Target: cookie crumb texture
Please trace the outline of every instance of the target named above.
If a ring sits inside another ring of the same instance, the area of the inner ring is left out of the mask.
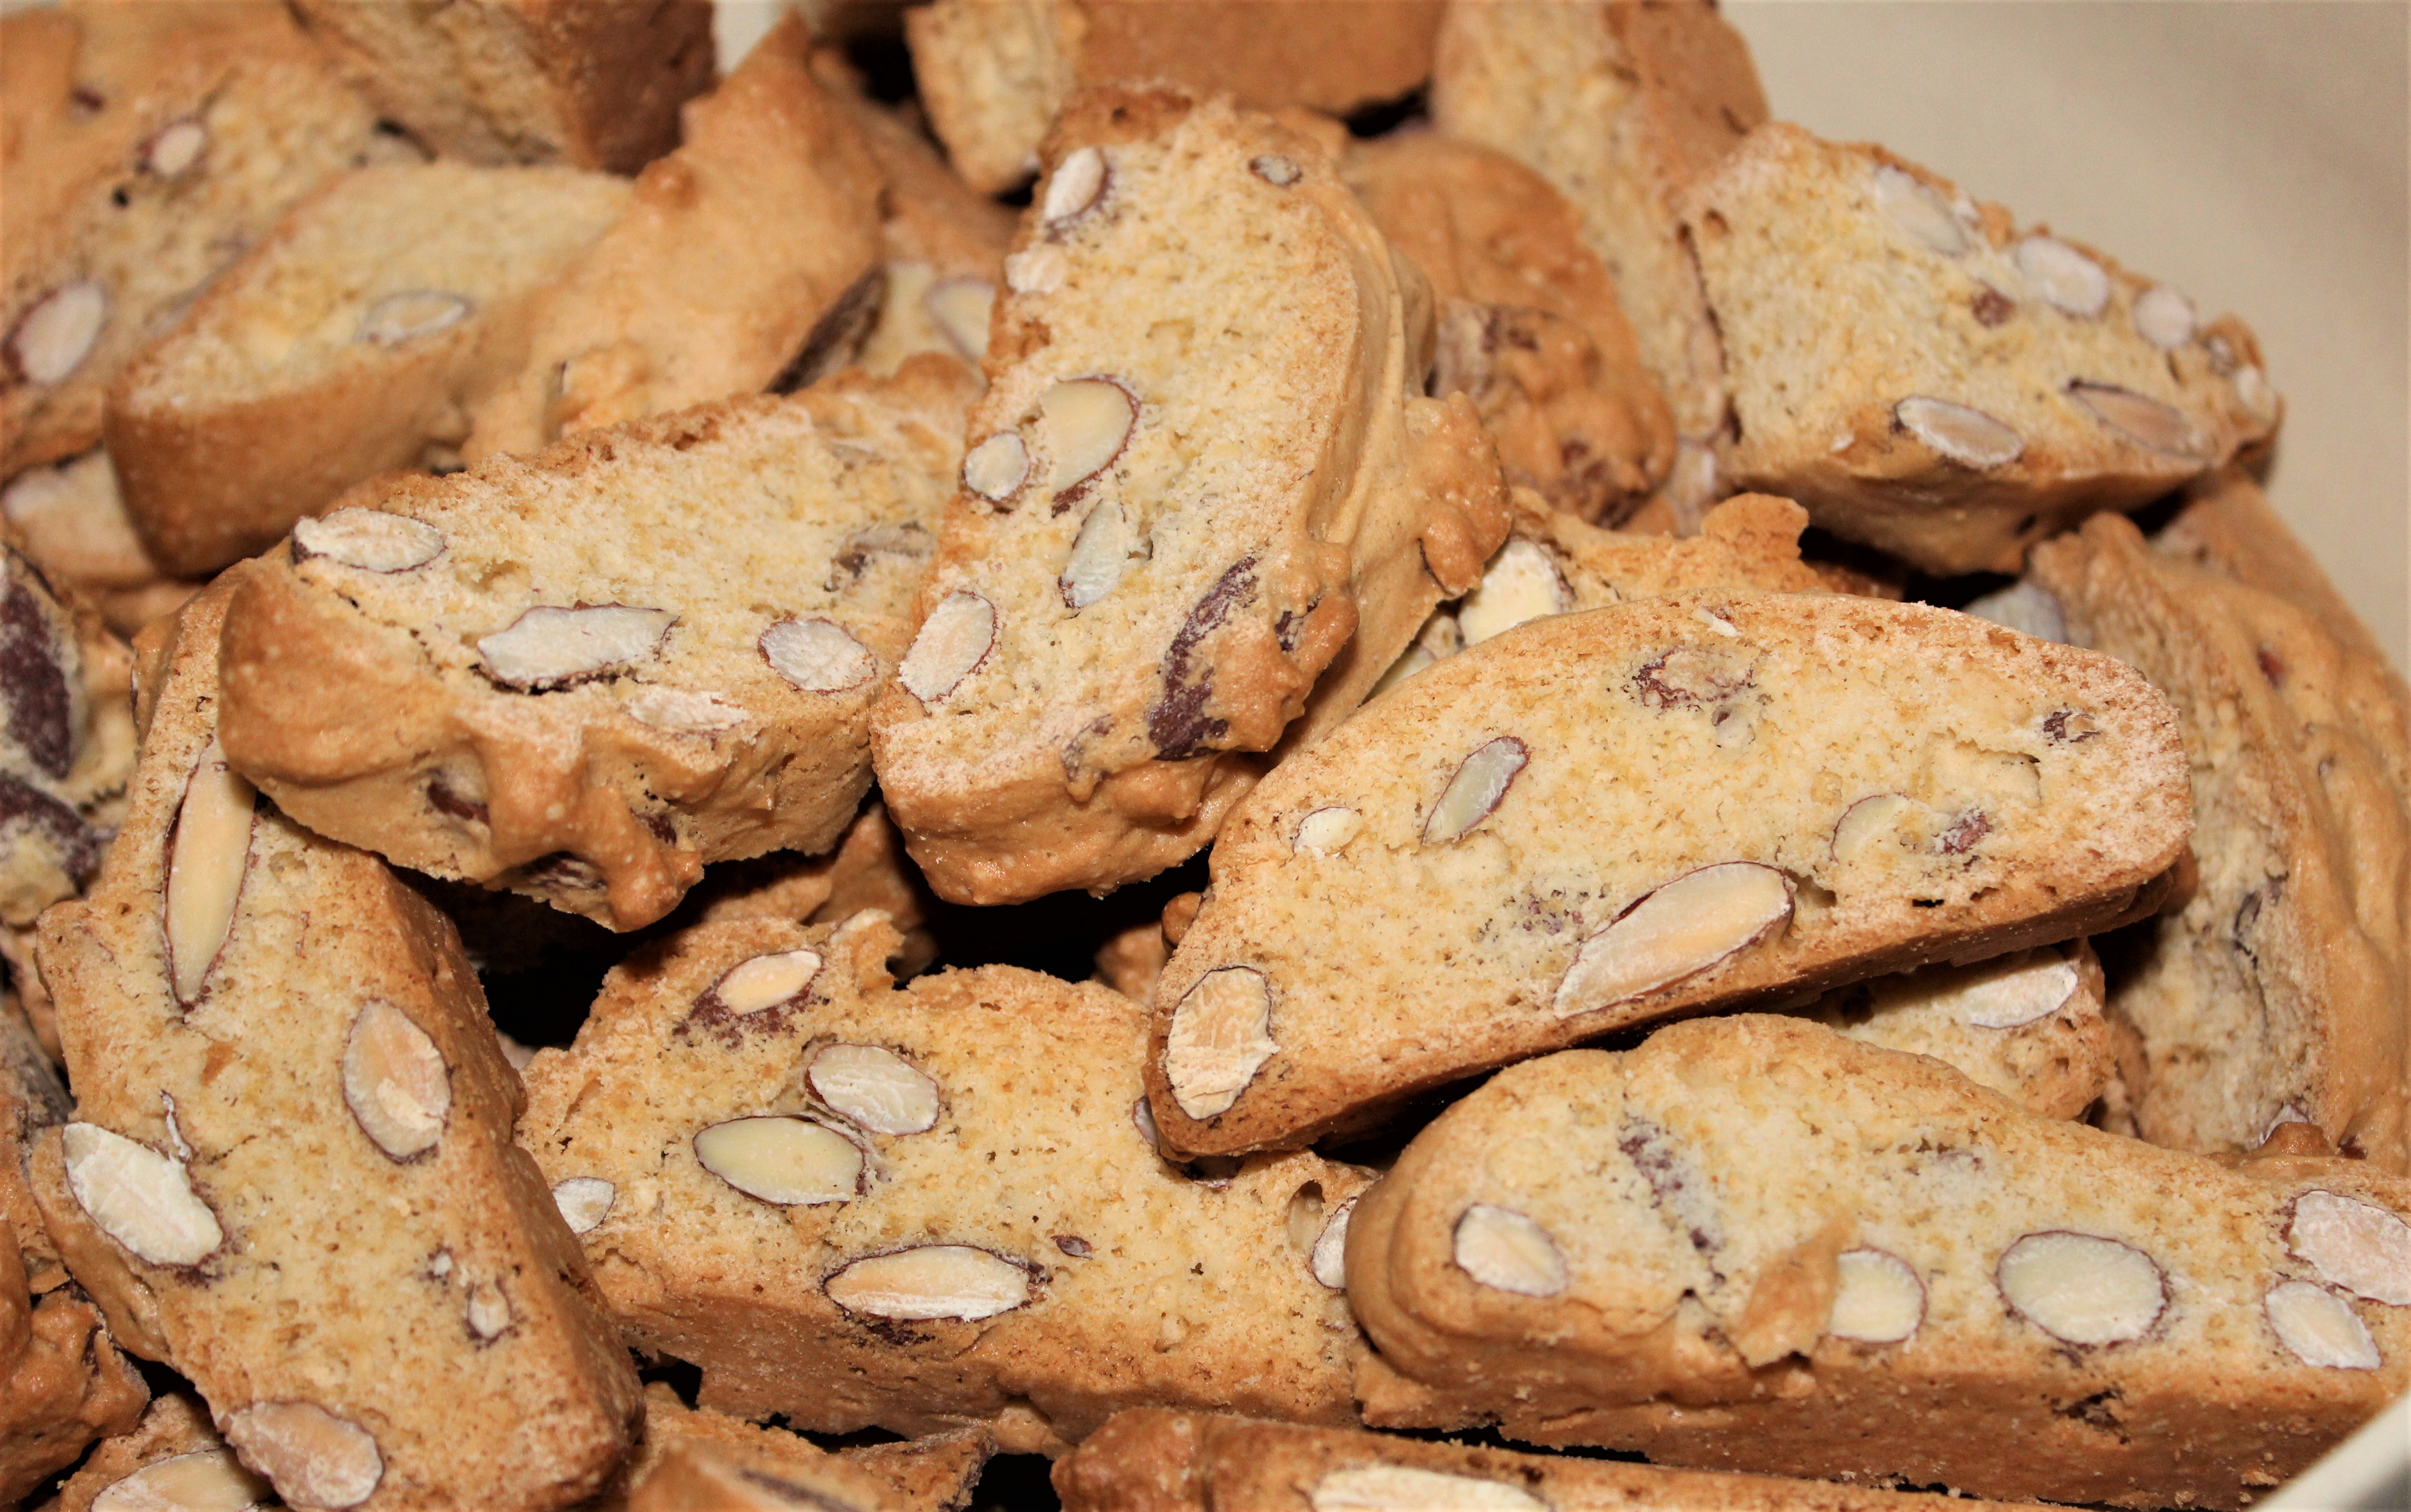
[[[2411,1384],[2411,1186],[2360,1161],[2281,1158],[2229,1167],[2028,1112],[1922,1058],[1859,1045],[1797,1019],[1741,1016],[1672,1025],[1631,1053],[1570,1052],[1506,1070],[1422,1132],[1352,1220],[1349,1298],[1381,1353],[1358,1378],[1370,1424],[1458,1428],[1494,1421],[1512,1439],[1640,1450],[1658,1462],[1958,1488],[1980,1495],[2126,1505],[2241,1507],[2308,1463]],[[1502,1286],[1501,1253],[1555,1266],[1550,1287]],[[1504,1214],[1524,1230],[1512,1252],[1495,1242]]]
[[[1145,1013],[1111,991],[1003,967],[940,973],[892,990],[885,963],[900,941],[881,914],[864,913],[833,928],[761,921],[692,928],[614,971],[573,1050],[542,1052],[527,1070],[531,1102],[519,1134],[552,1183],[608,1184],[611,1196],[580,1238],[629,1342],[701,1366],[705,1406],[826,1432],[879,1427],[912,1434],[985,1424],[1003,1450],[1059,1453],[1131,1402],[1217,1405],[1324,1424],[1352,1421],[1348,1375],[1357,1345],[1332,1263],[1317,1275],[1317,1248],[1370,1176],[1307,1155],[1260,1160],[1207,1182],[1161,1157],[1141,1120]]]

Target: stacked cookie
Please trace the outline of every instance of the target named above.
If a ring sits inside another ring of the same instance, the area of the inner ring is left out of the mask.
[[[1912,164],[1773,121],[1740,39],[1703,0],[1296,5],[1038,0],[784,16],[714,85],[700,4],[214,2],[153,36],[97,2],[8,17],[7,592],[0,608],[0,1500],[52,1490],[56,1507],[941,1508],[1054,1489],[1069,1507],[1938,1507],[1937,1495],[2234,1507],[2294,1474],[2411,1383],[2410,696],[2254,483],[2283,415],[2248,328]],[[1479,1428],[1539,1452],[1432,1441]]]

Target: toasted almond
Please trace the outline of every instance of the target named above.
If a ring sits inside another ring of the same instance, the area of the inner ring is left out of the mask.
[[[2013,249],[2012,259],[2029,285],[2048,302],[2069,315],[2089,319],[2098,316],[2107,304],[2111,288],[2109,275],[2097,262],[2068,244],[2048,236],[2036,235],[2024,238]]]
[[[824,693],[842,691],[868,683],[877,669],[874,657],[849,631],[830,619],[816,618],[786,618],[764,630],[757,643],[762,655],[782,678],[800,691]]]
[[[475,645],[488,675],[500,685],[519,691],[546,691],[614,673],[656,654],[679,616],[666,610],[618,604],[535,607],[526,610],[506,629],[479,638]]]
[[[824,1104],[865,1130],[893,1136],[918,1134],[934,1127],[941,1112],[941,1093],[937,1082],[893,1051],[869,1045],[833,1042],[816,1051],[807,1069],[807,1083]]]
[[[1605,1008],[1696,976],[1765,938],[1791,916],[1791,885],[1780,871],[1755,863],[1734,862],[1699,868],[1653,891],[1605,927],[1585,938],[1555,994],[1552,1010],[1561,1016]]]
[[[1191,1119],[1210,1118],[1228,1110],[1264,1063],[1279,1049],[1268,1031],[1272,1006],[1269,981],[1262,971],[1244,966],[1227,966],[1204,973],[1183,995],[1173,1011],[1163,1054],[1163,1069],[1179,1107]]]
[[[923,305],[936,329],[961,356],[975,362],[986,356],[996,289],[989,282],[974,277],[960,276],[936,280],[923,295]]]
[[[616,1199],[616,1187],[612,1183],[595,1176],[569,1177],[554,1185],[552,1194],[557,1209],[572,1233],[581,1235],[592,1231],[606,1218]]]
[[[270,1502],[274,1492],[266,1481],[244,1468],[232,1449],[221,1446],[197,1449],[157,1461],[108,1485],[92,1499],[89,1512],[245,1512]]]
[[[1493,1204],[1476,1203],[1464,1210],[1453,1232],[1453,1256],[1456,1265],[1480,1285],[1535,1298],[1562,1294],[1570,1281],[1564,1258],[1552,1236],[1541,1225],[1521,1213]]]
[[[286,1505],[338,1512],[366,1501],[381,1482],[384,1465],[374,1438],[359,1425],[311,1403],[272,1402],[251,1405],[234,1413],[225,1423],[226,1439],[248,1461],[264,1473]]]
[[[2402,1217],[2369,1201],[2325,1190],[2311,1190],[2296,1198],[2287,1235],[2290,1252],[2311,1264],[2323,1279],[2360,1297],[2396,1306],[2411,1305],[2411,1226]]]
[[[2366,1326],[2350,1306],[2324,1287],[2298,1279],[2273,1286],[2264,1297],[2264,1314],[2282,1345],[2305,1364],[2331,1369],[2376,1370],[2384,1362],[2377,1345]]]
[[[744,1195],[777,1206],[810,1206],[848,1201],[862,1191],[865,1161],[860,1146],[825,1125],[793,1115],[768,1114],[732,1119],[712,1125],[696,1133],[692,1142],[697,1159],[705,1169]]]
[[[101,283],[85,279],[64,285],[29,310],[20,320],[8,342],[17,370],[31,383],[45,385],[58,384],[73,374],[90,354],[106,324],[110,299]]]
[[[99,1126],[70,1121],[63,1131],[63,1149],[69,1188],[79,1203],[105,1233],[137,1258],[154,1265],[183,1267],[197,1265],[224,1243],[224,1233],[213,1211],[195,1193],[184,1163]]]
[[[1874,170],[1874,199],[1876,204],[1910,240],[1943,255],[1955,257],[1964,254],[1971,245],[1967,232],[1939,194],[1914,175],[1889,165],[1878,165]]]
[[[2135,299],[2130,314],[2136,329],[2147,342],[2163,350],[2176,350],[2191,342],[2198,327],[2195,307],[2183,293],[2165,285],[2155,286]]]
[[[431,1037],[392,1003],[373,997],[355,1014],[343,1056],[342,1080],[345,1102],[359,1127],[383,1154],[399,1162],[412,1160],[434,1148],[445,1130],[452,1102],[448,1068]]]
[[[1996,1268],[1996,1284],[2010,1311],[2067,1345],[2096,1346],[2135,1340],[2149,1332],[2168,1305],[2166,1279],[2158,1264],[2141,1250],[2116,1239],[2053,1229],[2023,1236],[2005,1251]]]
[[[1501,547],[1485,569],[1482,581],[1460,603],[1456,616],[1464,647],[1474,646],[1529,620],[1571,611],[1574,603],[1571,590],[1549,551],[1533,542],[1516,537]]]
[[[1042,218],[1051,225],[1076,219],[1096,206],[1105,194],[1110,177],[1109,166],[1102,150],[1094,145],[1080,147],[1062,158],[1048,180],[1042,204]]]
[[[1056,383],[1039,397],[1036,433],[1041,448],[1052,462],[1051,489],[1059,493],[1093,477],[1118,458],[1132,433],[1138,411],[1134,399],[1118,382],[1103,377],[1089,377]]]
[[[1548,1512],[1548,1505],[1525,1490],[1503,1481],[1399,1465],[1366,1465],[1330,1470],[1318,1479],[1308,1497],[1313,1512],[1355,1512],[1359,1509],[1378,1509],[1381,1512]]]
[[[213,739],[201,754],[188,781],[169,842],[164,916],[170,984],[177,1001],[188,1008],[198,1001],[232,929],[248,868],[256,804],[256,790],[226,763],[222,748]]]
[[[1925,1306],[1925,1288],[1914,1271],[1897,1257],[1878,1249],[1863,1248],[1845,1251],[1837,1257],[1837,1285],[1826,1331],[1837,1337],[1866,1343],[1895,1343],[1911,1337],[1921,1324]]]
[[[1293,849],[1296,852],[1325,858],[1338,855],[1363,829],[1363,819],[1354,809],[1342,806],[1331,805],[1313,809],[1300,821],[1295,833]]]
[[[416,569],[434,560],[445,549],[445,537],[433,526],[408,516],[356,506],[337,510],[324,516],[299,520],[292,531],[295,560],[324,559],[346,566],[381,574],[397,574]]]
[[[1030,467],[1027,448],[1018,433],[1007,429],[989,436],[968,450],[960,472],[966,488],[993,502],[1003,502],[1017,493],[1029,477]]]
[[[1498,807],[1517,776],[1528,763],[1528,752],[1523,742],[1512,736],[1499,736],[1476,749],[1461,762],[1427,817],[1422,833],[1425,845],[1451,843],[1462,837]]]
[[[989,601],[973,591],[957,589],[939,602],[918,632],[899,670],[899,679],[907,691],[926,705],[942,701],[986,661],[997,641],[998,615]]]
[[[983,1249],[968,1245],[944,1244],[920,1246],[855,1260],[829,1276],[823,1289],[841,1309],[859,1315],[908,1321],[980,1320],[1023,1306],[1030,1301],[1031,1278],[1027,1268]]]
[[[1924,396],[1913,396],[1900,400],[1893,409],[1897,423],[1937,454],[1979,472],[2007,466],[2023,454],[2024,443],[2017,432],[2002,421],[1971,406]]]

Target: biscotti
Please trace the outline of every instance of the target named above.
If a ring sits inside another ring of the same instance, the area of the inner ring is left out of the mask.
[[[2313,1461],[2411,1383],[2411,1185],[2357,1161],[2263,1160],[2239,1169],[2025,1112],[1925,1059],[1856,1044],[1796,1019],[1744,1015],[1672,1025],[1623,1054],[1578,1050],[1508,1069],[1425,1128],[1351,1219],[1347,1270],[1351,1301],[1386,1362],[1365,1379],[1367,1421],[1389,1425],[1496,1422],[1510,1438],[1639,1449],[1658,1462],[1949,1486],[1981,1495],[2131,1505],[2240,1507]]]
[[[172,575],[202,576],[265,548],[355,483],[381,472],[455,459],[474,405],[523,365],[540,296],[628,207],[628,185],[606,175],[563,168],[481,168],[449,162],[370,168],[340,177],[299,204],[268,240],[217,279],[170,333],[143,352],[110,385],[103,429],[128,515],[150,560]]]
[[[1665,398],[1644,365],[1604,265],[1584,242],[1580,214],[1544,178],[1502,153],[1426,131],[1362,144],[1347,154],[1344,174],[1385,236],[1425,274],[1438,304],[1433,394],[1467,391],[1498,443],[1507,481],[1538,491],[1552,507],[1612,526],[1631,514],[1666,478],[1674,457],[1674,434]]]
[[[519,374],[475,409],[462,456],[473,461],[503,452],[531,452],[572,433],[723,398],[809,383],[861,338],[878,298],[880,170],[849,116],[813,80],[802,22],[791,16],[763,38],[716,91],[686,107],[683,145],[638,175],[632,210],[577,261],[549,298]]]
[[[167,1512],[170,1509],[244,1509],[271,1502],[275,1492],[264,1479],[245,1468],[215,1431],[204,1403],[179,1392],[153,1399],[133,1429],[103,1441],[60,1487],[55,1499],[44,1505],[41,1512]]]
[[[1138,1408],[1118,1415],[1054,1468],[1053,1479],[1067,1512],[1351,1512],[1354,1509],[1427,1509],[1431,1512],[2008,1512],[1995,1503],[1753,1476],[1672,1470],[1646,1465],[1556,1457],[1232,1417]]]
[[[1425,399],[1407,295],[1415,281],[1309,139],[1221,100],[1146,89],[1087,94],[1064,114],[992,328],[987,393],[972,407],[960,487],[916,604],[916,636],[874,718],[874,756],[884,802],[940,896],[987,905],[1140,880],[1201,850],[1277,744],[1306,745],[1355,707],[1444,592],[1470,588],[1507,527],[1495,455],[1467,398]]]
[[[612,0],[462,0],[432,7],[372,0],[297,0],[296,12],[345,77],[390,118],[441,156],[484,165],[550,164],[631,174],[679,144],[679,106],[710,85],[715,71],[709,0],[675,0],[642,6]]]
[[[870,779],[867,724],[874,691],[910,637],[908,613],[955,470],[970,377],[960,364],[930,354],[888,381],[844,375],[788,399],[741,399],[584,435],[529,459],[500,458],[447,478],[394,478],[363,485],[251,574],[226,616],[223,736],[232,763],[300,822],[421,871],[519,890],[623,930],[665,915],[709,862],[830,847],[852,820]]]
[[[1170,80],[1203,93],[1228,92],[1243,105],[1262,109],[1296,105],[1337,115],[1406,95],[1423,84],[1431,70],[1433,36],[1442,7],[1438,0],[1328,0],[1304,7],[1279,0],[1196,0],[1174,7],[1136,0],[942,0],[906,12],[905,29],[924,105],[958,173],[973,187],[987,194],[1009,189],[1039,169],[1042,141],[1078,87],[1123,80]]]
[[[1526,624],[1402,682],[1316,748],[1290,757],[1249,798],[1215,846],[1209,894],[1159,982],[1149,1095],[1168,1149],[1195,1155],[1293,1145],[1366,1123],[1396,1099],[1529,1055],[1669,1015],[1778,1000],[1935,961],[1969,961],[2092,932],[2150,911],[2190,829],[2182,746],[2168,702],[2113,659],[2030,640],[1951,611],[1840,595],[1714,590],[1654,598]]]
[[[831,927],[758,921],[684,930],[614,970],[570,1052],[541,1052],[526,1071],[531,1099],[519,1138],[545,1169],[631,1345],[700,1366],[703,1405],[840,1433],[874,1425],[911,1435],[986,1424],[1006,1450],[1059,1452],[1123,1405],[1235,1403],[1260,1415],[1328,1423],[1352,1421],[1348,1381],[1355,1336],[1337,1289],[1340,1216],[1368,1174],[1305,1155],[1257,1162],[1213,1185],[1190,1179],[1160,1157],[1141,1115],[1145,1011],[1112,992],[1006,967],[943,972],[890,991],[896,934],[875,911]]]
[[[2315,617],[2271,592],[2208,574],[2149,547],[2130,520],[2107,516],[2037,549],[2029,578],[2064,618],[2068,639],[2118,656],[2148,676],[2177,708],[2191,768],[2199,877],[2189,902],[2158,921],[2136,967],[2115,985],[2110,1010],[2141,1034],[2141,1075],[2128,1079],[2135,1131],[2152,1141],[2197,1151],[2251,1150],[2279,1123],[2311,1122],[2339,1146],[2398,1173],[2411,1169],[2404,1090],[2411,1035],[2404,958],[2411,844],[2404,704],[2389,669],[2336,640]]]
[[[2271,437],[2281,411],[2248,331],[2231,318],[2204,324],[2186,297],[2038,227],[2019,230],[2006,209],[1973,202],[1952,183],[1873,147],[1837,145],[1780,122],[1761,126],[1683,201],[1685,223],[1721,342],[1736,430],[1719,449],[1722,482],[1794,497],[1824,530],[1899,555],[1930,574],[2017,570],[2028,546],[2100,510],[2134,508]]]
[[[916,1440],[827,1450],[793,1432],[746,1422],[709,1408],[689,1409],[665,1384],[647,1387],[645,1436],[622,1474],[622,1483],[595,1500],[591,1512],[789,1512],[796,1506],[846,1508],[848,1512],[949,1512],[965,1505],[993,1446],[985,1432],[962,1430]]]
[[[110,631],[127,637],[152,620],[179,607],[200,585],[168,577],[147,556],[125,516],[114,470],[105,449],[96,447],[66,461],[29,468],[14,476],[0,494],[0,513],[22,553],[56,586],[81,593],[96,606]]]
[[[406,142],[379,135],[372,108],[342,86],[282,7],[250,0],[189,0],[170,6],[90,4],[17,10],[0,22],[0,112],[5,112],[6,216],[0,216],[0,345],[7,382],[0,399],[0,476],[88,450],[99,439],[106,385],[211,277],[270,230],[285,208],[329,173],[362,163],[416,156]]]
[[[0,925],[22,929],[49,904],[72,895],[95,876],[134,765],[130,654],[90,609],[62,602],[34,565],[4,540],[0,540]]]
[[[40,953],[77,1097],[76,1118],[36,1142],[35,1196],[70,1272],[92,1291],[122,1344],[184,1374],[208,1400],[221,1432],[289,1505],[381,1508],[463,1503],[541,1512],[592,1493],[624,1454],[640,1409],[633,1366],[594,1301],[581,1256],[533,1162],[509,1141],[523,1094],[498,1044],[453,926],[371,855],[315,836],[270,809],[222,762],[212,730],[218,621],[244,567],[187,605],[152,695],[129,814],[92,895],[44,914]]]

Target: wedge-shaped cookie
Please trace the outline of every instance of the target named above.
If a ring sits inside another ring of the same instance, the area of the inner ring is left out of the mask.
[[[2006,1512],[1998,1504],[1829,1484],[1547,1456],[1246,1418],[1142,1408],[1119,1414],[1054,1468],[1053,1480],[1068,1512]]]
[[[592,1503],[592,1512],[790,1512],[797,1508],[844,1507],[849,1512],[951,1512],[965,1505],[992,1448],[992,1440],[980,1430],[961,1430],[921,1439],[830,1450],[778,1428],[756,1425],[709,1408],[689,1409],[666,1384],[647,1387],[645,1435],[616,1485]]]
[[[154,1398],[133,1429],[103,1441],[59,1488],[55,1502],[45,1504],[45,1512],[160,1512],[169,1508],[241,1509],[272,1503],[275,1491],[263,1478],[247,1469],[214,1429],[206,1404],[195,1397],[180,1393]]]
[[[149,558],[125,516],[114,470],[105,449],[95,447],[64,462],[29,468],[11,478],[0,495],[0,513],[19,549],[58,588],[82,594],[95,604],[110,631],[127,637],[153,619],[173,611],[200,585],[167,577]]]
[[[713,861],[834,845],[869,783],[867,724],[872,695],[909,639],[907,614],[954,471],[970,374],[952,359],[925,355],[890,381],[846,376],[786,400],[742,399],[584,436],[527,460],[498,458],[457,476],[372,481],[267,559],[227,611],[224,739],[233,763],[303,823],[423,871],[519,889],[623,930],[661,918]]]
[[[204,575],[270,545],[300,517],[318,512],[345,488],[375,473],[456,458],[473,405],[522,367],[540,295],[629,205],[628,185],[606,175],[562,168],[489,168],[437,163],[367,169],[341,177],[300,204],[269,239],[212,284],[174,330],[144,352],[112,385],[103,428],[127,511],[151,560],[174,575]]]
[[[104,391],[120,368],[169,324],[206,282],[272,227],[286,208],[329,174],[364,162],[416,159],[415,148],[377,131],[373,109],[343,87],[282,7],[241,0],[199,0],[169,6],[94,5],[15,10],[0,25],[0,178],[6,178],[7,212],[0,225],[0,476],[86,451],[99,440]]]
[[[1747,1015],[1673,1025],[1629,1053],[1571,1052],[1506,1070],[1423,1131],[1351,1221],[1349,1297],[1381,1354],[1363,1377],[1367,1421],[1393,1426],[1496,1420],[1510,1437],[1641,1449],[1655,1461],[1949,1486],[1985,1495],[2131,1505],[2239,1507],[2309,1463],[2411,1383],[2411,1185],[2357,1161],[2270,1159],[2239,1169],[2025,1112],[1928,1060],[1856,1044],[1800,1020]]]
[[[95,1294],[122,1343],[186,1374],[209,1401],[219,1431],[289,1505],[381,1508],[452,1503],[533,1509],[563,1506],[594,1490],[621,1457],[640,1413],[636,1377],[536,1167],[509,1140],[522,1099],[452,925],[370,854],[315,836],[270,808],[225,763],[213,732],[219,619],[244,567],[185,609],[153,696],[128,817],[92,897],[45,914],[41,951],[77,1098],[76,1120],[41,1136],[35,1152],[36,1197],[71,1272]]]
[[[1145,1011],[1109,990],[1001,967],[926,976],[893,991],[885,964],[901,942],[883,915],[868,911],[837,927],[759,921],[684,930],[611,973],[572,1051],[541,1052],[527,1070],[531,1100],[519,1138],[543,1167],[631,1344],[700,1366],[704,1405],[818,1432],[877,1426],[913,1434],[986,1424],[1006,1450],[1060,1452],[1124,1404],[1232,1405],[1262,1415],[1328,1423],[1352,1420],[1348,1384],[1355,1336],[1336,1287],[1344,1215],[1368,1173],[1303,1155],[1251,1163],[1221,1181],[1194,1181],[1159,1156],[1144,1114]]]
[[[2411,1007],[2406,1007],[2406,866],[2411,866],[2409,731],[2398,677],[2276,593],[2205,574],[2150,548],[2130,521],[2111,516],[2038,548],[2029,577],[2074,641],[2117,655],[2147,675],[2177,708],[2190,762],[2199,878],[2182,910],[2163,916],[2111,997],[2111,1014],[2139,1032],[2142,1066],[2128,1086],[2136,1132],[2155,1142],[2205,1152],[2252,1149],[2279,1123],[2312,1122],[2340,1146],[2400,1173],[2411,1166],[2404,1092],[2411,1044]]]
[[[47,905],[76,893],[95,876],[133,768],[131,656],[87,606],[61,599],[33,563],[0,538],[0,926],[22,930]]]
[[[710,85],[714,71],[710,4],[704,0],[633,6],[610,0],[468,0],[431,7],[373,0],[300,0],[295,10],[343,75],[392,119],[441,155],[480,164],[550,164],[631,174],[678,144],[680,103]]]
[[[2038,643],[1951,611],[1835,595],[1717,591],[1655,598],[1524,625],[1408,680],[1260,786],[1215,848],[1210,894],[1160,981],[1149,1094],[1168,1147],[1193,1155],[1292,1145],[1369,1121],[1395,1099],[1537,1053],[1671,1014],[1778,1000],[1937,960],[1967,961],[2088,933],[2150,910],[2190,828],[2181,745],[2168,703],[2111,658]]]
[[[2016,571],[2027,547],[2098,510],[2132,508],[2269,439],[2281,413],[2248,330],[2231,318],[2207,325],[2185,296],[2038,227],[2020,229],[2004,208],[1975,203],[1951,182],[1873,147],[1832,144],[1786,123],[1761,126],[1684,201],[1685,222],[1719,335],[1737,432],[1721,448],[1726,484],[1795,497],[1824,530],[1896,553],[1929,572]]]
[[[792,17],[762,39],[719,89],[686,107],[683,144],[638,175],[633,209],[578,260],[548,300],[519,374],[476,408],[463,455],[472,461],[501,452],[530,452],[567,434],[723,398],[809,382],[857,340],[877,307],[881,173],[852,122],[813,79],[802,21]]]
[[[1305,745],[1359,703],[1445,590],[1469,588],[1507,525],[1495,456],[1469,400],[1423,398],[1419,285],[1313,144],[1262,116],[1169,91],[1093,91],[1066,114],[1016,253],[986,364],[990,388],[972,411],[961,484],[916,608],[917,634],[878,711],[875,754],[884,798],[938,893],[954,900],[1001,904],[1074,887],[1101,890],[1148,876],[1201,850],[1279,741]]]

